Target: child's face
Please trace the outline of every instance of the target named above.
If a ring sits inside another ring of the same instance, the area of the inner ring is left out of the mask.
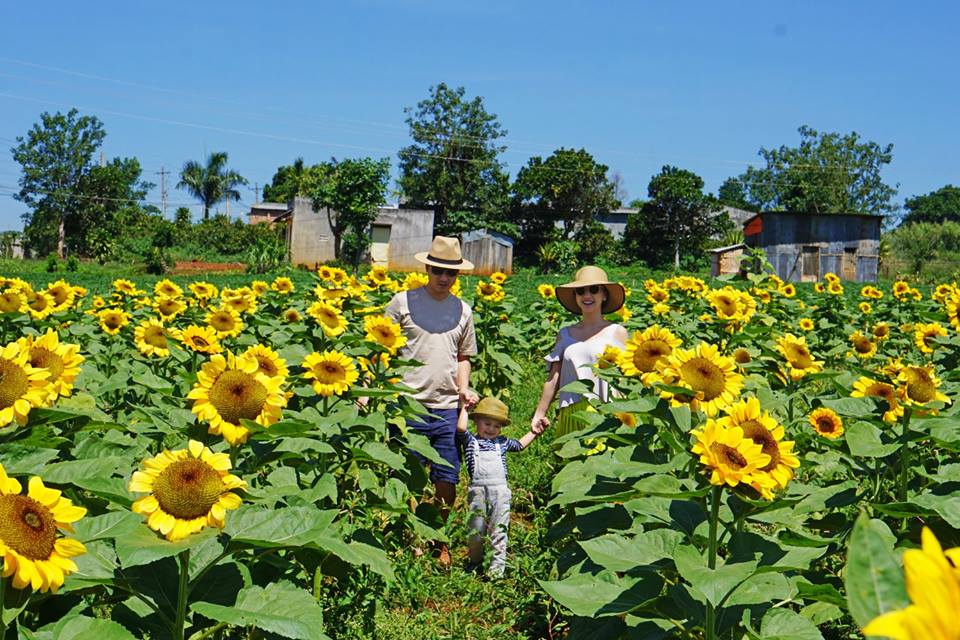
[[[503,425],[501,422],[487,417],[481,416],[476,418],[477,436],[482,439],[493,439],[499,436]]]

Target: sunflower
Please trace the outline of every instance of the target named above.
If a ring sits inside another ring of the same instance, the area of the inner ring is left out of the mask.
[[[412,290],[424,286],[428,283],[429,279],[427,274],[420,272],[411,272],[406,275],[402,284],[402,289],[407,290]],[[538,292],[539,290],[542,297],[543,293],[538,285]]]
[[[597,359],[597,367],[601,369],[607,369],[617,367],[619,362],[623,355],[623,351],[618,347],[611,345],[607,345],[602,353],[598,354]]]
[[[890,334],[890,329],[888,323],[884,322],[877,322],[872,328],[872,335],[879,340],[884,340],[888,338]]]
[[[936,537],[929,528],[923,527],[921,537],[921,549],[907,549],[903,555],[903,563],[907,594],[912,602],[906,608],[881,614],[866,625],[863,630],[864,636],[883,636],[897,640],[955,640],[960,637],[960,618],[957,614],[960,598],[960,548],[954,548],[944,551]]]
[[[203,281],[199,281],[188,285],[188,288],[196,299],[203,301],[205,301],[215,297],[219,294],[218,288],[213,284]]]
[[[635,414],[627,412],[619,412],[614,414],[616,418],[620,421],[621,425],[631,428],[635,428],[638,424],[638,420]]]
[[[166,328],[158,319],[149,319],[139,324],[134,330],[134,338],[137,349],[146,356],[166,357],[170,355],[170,341],[181,337],[180,332],[174,329]]]
[[[935,348],[938,346],[936,340],[939,337],[944,337],[948,335],[947,330],[940,324],[935,322],[924,324],[916,324],[914,328],[914,342],[921,352],[926,353],[933,353]]]
[[[889,358],[885,364],[881,369],[881,372],[890,380],[895,380],[901,373],[905,366],[902,362],[902,358],[898,357],[896,358]]]
[[[829,272],[825,274],[824,279],[829,283],[839,283],[840,279],[835,273]]]
[[[205,319],[207,325],[215,331],[218,339],[237,336],[244,329],[244,324],[240,317],[239,313],[229,308],[222,307],[222,308],[213,310],[206,314]]]
[[[50,371],[30,365],[30,353],[17,342],[12,342],[0,349],[0,428],[5,427],[15,420],[22,426],[26,424],[29,412],[32,408],[46,406],[54,391],[54,387],[49,383]]]
[[[321,327],[327,337],[335,337],[343,333],[347,327],[347,322],[345,318],[337,308],[330,304],[322,301],[316,301],[308,308],[307,312]]]
[[[871,314],[873,311],[872,305],[867,302],[861,302],[858,304],[858,308],[862,314],[867,315]]]
[[[761,303],[765,305],[771,303],[772,297],[769,291],[755,288],[751,290],[751,294],[755,296]]]
[[[748,293],[730,286],[726,286],[721,289],[712,291],[705,295],[715,311],[718,319],[729,322],[744,324],[749,321],[756,311],[756,303],[754,298]]]
[[[658,325],[654,325],[641,332],[635,332],[628,341],[618,364],[622,372],[628,376],[645,378],[645,384],[656,370],[658,361],[670,355],[674,349],[681,345],[682,341],[667,329],[662,328]]]
[[[285,382],[289,372],[284,359],[280,357],[278,353],[271,348],[261,344],[257,344],[247,349],[241,356],[243,358],[252,358],[256,360],[258,364],[258,371],[272,378],[279,378]]]
[[[942,381],[935,375],[933,364],[925,366],[904,366],[896,380],[901,383],[902,397],[907,405],[925,405],[930,402],[939,401],[949,405],[952,400],[938,390]]]
[[[26,352],[29,364],[36,369],[46,369],[50,375],[44,382],[50,385],[50,395],[45,403],[50,404],[60,396],[67,397],[71,395],[75,380],[79,374],[81,365],[85,359],[80,353],[79,345],[60,342],[58,333],[52,329],[40,337],[26,336],[17,340],[21,351]]]
[[[231,463],[227,453],[215,453],[198,441],[190,440],[186,449],[173,451],[165,450],[155,457],[143,461],[140,470],[134,472],[128,487],[129,492],[149,494],[136,500],[131,507],[133,512],[146,516],[148,526],[163,535],[170,541],[181,540],[210,526],[223,528],[226,511],[238,508],[243,500],[231,490],[247,488],[245,482],[230,473]]]
[[[861,296],[867,298],[877,300],[882,299],[884,293],[879,289],[870,285],[866,285],[861,290]]]
[[[115,279],[112,284],[116,292],[123,295],[132,296],[136,296],[145,293],[141,290],[137,289],[136,285],[132,281],[125,279]]]
[[[312,384],[316,393],[325,397],[344,394],[357,380],[359,375],[353,360],[341,352],[333,350],[320,353],[311,353],[304,359],[301,366],[306,370],[304,376],[308,379],[313,380]]]
[[[159,297],[178,298],[182,296],[183,292],[182,288],[177,285],[169,279],[164,279],[157,282],[154,286],[154,295]]]
[[[406,344],[407,338],[403,335],[402,330],[399,324],[389,317],[382,315],[369,315],[364,318],[364,329],[366,333],[365,338],[367,341],[376,343],[388,349],[390,354],[396,354],[397,350]]]
[[[670,398],[672,405],[689,404],[692,410],[702,410],[709,416],[714,416],[717,412],[733,403],[743,386],[743,376],[737,372],[736,366],[732,359],[719,354],[718,346],[701,343],[693,349],[687,350],[677,348],[669,355],[658,362],[658,375],[665,384],[690,389],[690,395],[663,390],[660,397]]]
[[[477,285],[476,290],[476,294],[482,301],[494,303],[502,301],[505,296],[504,288],[493,282],[480,281]]]
[[[820,407],[809,413],[808,420],[818,434],[829,439],[837,439],[843,434],[844,430],[843,424],[840,416],[830,409],[825,407]]]
[[[197,352],[211,354],[218,354],[221,350],[221,346],[214,330],[210,327],[202,327],[194,325],[190,325],[181,333],[181,339],[184,345],[190,349]]]
[[[181,299],[177,298],[158,296],[153,302],[151,306],[158,314],[164,322],[169,322],[173,320],[186,309],[186,305]]]
[[[819,282],[815,282],[813,287],[815,292],[818,293],[824,293],[826,289],[823,283]]]
[[[378,288],[386,285],[391,282],[391,280],[387,268],[381,265],[373,265],[364,278]]]
[[[542,299],[551,299],[555,298],[555,286],[548,284],[540,284],[537,286],[537,290]]]
[[[293,308],[288,308],[283,312],[282,317],[285,323],[297,323],[301,321],[302,317],[300,313],[297,309]]]
[[[798,322],[798,326],[801,330],[806,331],[812,331],[815,327],[813,320],[809,318],[801,318]]]
[[[45,487],[40,477],[29,478],[27,495],[21,494],[22,486],[18,481],[8,476],[0,464],[0,557],[3,561],[2,579],[12,575],[12,587],[19,589],[29,588],[43,592],[56,592],[63,584],[66,576],[78,570],[77,566],[70,558],[86,553],[84,545],[78,541],[56,535],[58,530],[73,532],[72,524],[87,514],[85,508],[74,505],[57,490]]]
[[[107,304],[106,300],[101,296],[98,295],[93,297],[92,301],[92,305],[94,309],[100,309],[106,306]]]
[[[256,295],[251,291],[247,290],[246,292],[237,293],[232,295],[221,295],[222,304],[222,308],[227,308],[238,313],[255,313],[257,309]]]
[[[839,296],[844,294],[844,288],[839,281],[831,281],[827,287],[827,292],[832,295]]]
[[[744,365],[750,363],[752,360],[752,356],[749,350],[741,347],[734,350],[731,356],[735,362],[739,365]]]
[[[348,283],[350,279],[349,274],[343,269],[338,267],[334,267],[330,269],[330,281],[337,285],[344,285]]]
[[[124,311],[117,309],[106,309],[97,313],[101,328],[109,335],[117,335],[123,327],[124,327],[130,322],[130,315]]]
[[[502,272],[499,271],[492,273],[489,277],[492,282],[499,285],[503,285],[507,278],[507,275]]]
[[[295,287],[293,281],[288,277],[277,276],[271,284],[271,289],[281,294],[285,295],[295,292]]]
[[[40,320],[44,319],[51,315],[56,309],[53,298],[45,292],[41,291],[35,292],[26,292],[26,311],[34,318]]]
[[[788,284],[783,284],[778,287],[778,292],[783,296],[789,298],[793,298],[796,294],[796,286],[790,283],[786,283]]]
[[[317,269],[317,273],[320,278],[325,281],[332,281],[333,277],[332,272],[332,268],[326,265],[322,265]]]
[[[656,304],[665,303],[670,299],[670,294],[668,290],[657,285],[655,285],[649,289],[646,298],[651,304]]]
[[[893,423],[899,418],[904,415],[904,410],[899,400],[897,392],[893,385],[887,383],[876,381],[866,377],[862,377],[854,383],[851,397],[875,397],[884,399],[887,403],[887,409],[883,415],[884,422]]]
[[[745,437],[762,446],[762,452],[771,458],[768,463],[759,467],[759,471],[769,474],[773,479],[777,488],[784,488],[794,475],[793,469],[799,468],[800,463],[793,451],[794,441],[784,441],[784,428],[766,411],[761,411],[759,400],[752,397],[740,401],[725,410],[726,416],[718,420],[730,427],[738,427],[742,429]]]
[[[859,331],[857,331],[849,336],[849,340],[853,348],[853,353],[858,357],[862,359],[868,359],[875,355],[877,350],[877,344]]]
[[[892,291],[893,295],[899,299],[902,299],[908,296],[911,288],[908,283],[902,280],[899,280],[894,283],[892,287]]]
[[[759,470],[770,462],[770,456],[763,452],[763,447],[744,435],[743,430],[737,427],[728,427],[713,419],[708,419],[702,429],[693,430],[691,434],[695,440],[691,450],[710,471],[710,483],[717,486],[727,485],[733,487],[743,484],[753,487],[763,494],[770,495],[774,484],[773,478]]]
[[[54,309],[55,313],[67,310],[73,305],[76,295],[72,285],[62,279],[47,285],[45,292],[53,299]]]
[[[286,404],[286,398],[281,389],[282,379],[278,377],[271,377],[261,372],[258,360],[253,357],[237,357],[226,351],[226,356],[218,354],[211,356],[210,360],[202,365],[197,382],[187,397],[195,401],[191,410],[201,422],[207,422],[209,433],[222,436],[233,446],[246,442],[250,431],[240,423],[245,418],[267,427],[280,419],[282,409]]]
[[[27,310],[25,297],[18,291],[12,289],[8,289],[0,294],[0,313],[26,313]]]
[[[251,283],[250,287],[253,292],[257,297],[261,296],[270,290],[270,284],[264,281],[259,280],[255,280]]]
[[[798,381],[806,375],[822,371],[823,361],[816,361],[808,348],[805,337],[798,337],[788,333],[777,340],[777,349],[785,358],[788,369],[787,373],[793,381]]]
[[[671,309],[669,305],[661,303],[659,303],[652,306],[651,311],[652,314],[658,316],[663,316],[669,314]]]

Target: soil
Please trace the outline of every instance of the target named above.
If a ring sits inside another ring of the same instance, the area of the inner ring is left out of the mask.
[[[205,262],[197,260],[191,261],[177,261],[172,271],[173,274],[183,274],[207,272],[222,272],[245,271],[247,266],[243,263],[235,262],[224,263],[210,262]]]

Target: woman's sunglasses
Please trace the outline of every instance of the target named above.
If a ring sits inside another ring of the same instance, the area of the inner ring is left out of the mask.
[[[587,287],[578,287],[574,289],[576,295],[583,296],[587,290],[594,295],[598,294],[602,287],[599,285],[591,285]]]
[[[441,275],[445,275],[449,277],[457,277],[459,274],[459,270],[455,269],[450,269],[437,267],[431,265],[430,269],[432,273],[439,276]]]

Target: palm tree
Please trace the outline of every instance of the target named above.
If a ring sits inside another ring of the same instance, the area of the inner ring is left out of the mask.
[[[203,212],[205,221],[209,218],[209,209],[221,201],[228,200],[240,201],[240,194],[236,187],[246,185],[248,181],[235,171],[226,168],[228,157],[226,152],[214,152],[208,157],[206,167],[195,161],[189,161],[184,164],[177,187],[185,189],[193,196],[202,202],[204,210]]]

